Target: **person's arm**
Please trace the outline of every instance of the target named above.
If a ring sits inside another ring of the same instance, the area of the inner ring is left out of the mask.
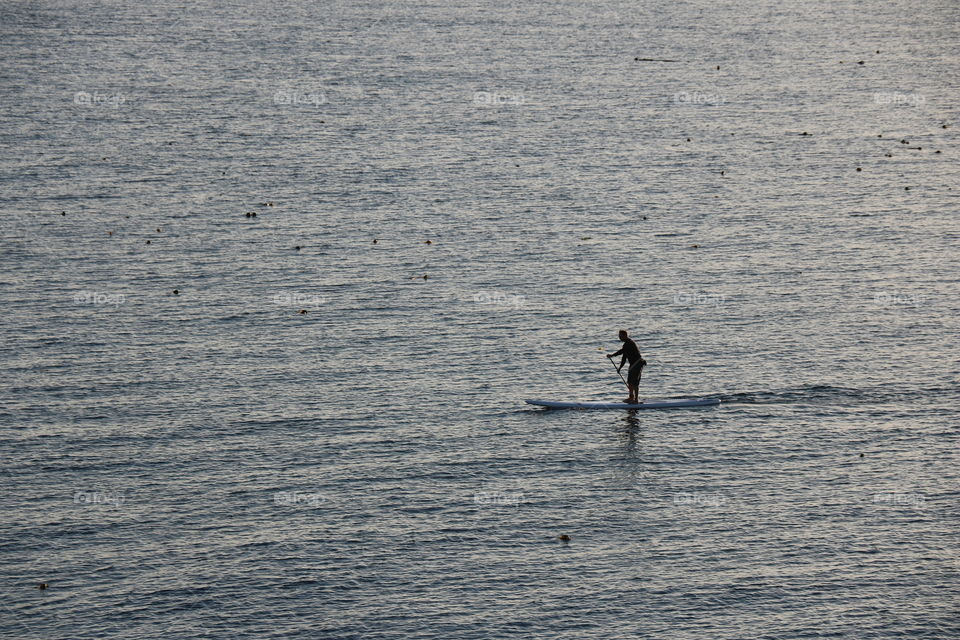
[[[623,355],[624,358],[626,358],[623,347],[621,349],[616,352],[611,354],[607,354],[606,358],[613,358],[619,355]],[[623,365],[623,361],[622,360],[620,367],[621,369]]]

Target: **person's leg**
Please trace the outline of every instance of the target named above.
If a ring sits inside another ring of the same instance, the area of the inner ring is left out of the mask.
[[[631,368],[628,377],[628,386],[630,390],[631,404],[639,404],[638,393],[639,382],[641,378],[642,370],[642,364],[639,363]]]
[[[626,401],[632,404],[637,404],[637,384],[640,380],[640,367],[634,366],[630,368],[630,373],[627,374],[627,387],[630,391],[630,399]]]

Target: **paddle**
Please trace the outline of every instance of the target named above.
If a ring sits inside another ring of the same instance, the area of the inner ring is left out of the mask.
[[[615,363],[614,364],[611,358],[607,358],[615,368],[617,371],[618,375],[621,379],[628,390],[629,392],[629,385],[627,384],[625,379],[624,379],[620,370]],[[602,347],[601,349],[597,349],[602,351]]]

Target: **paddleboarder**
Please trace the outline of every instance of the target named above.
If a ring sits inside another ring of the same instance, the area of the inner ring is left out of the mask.
[[[606,355],[607,359],[622,355],[621,363],[617,368],[619,372],[628,360],[630,364],[627,379],[627,385],[629,393],[629,397],[623,402],[630,404],[639,404],[638,397],[638,384],[641,378],[641,373],[643,366],[648,363],[642,358],[638,345],[629,337],[627,330],[620,330],[618,335],[620,340],[624,343],[621,349],[614,353]]]

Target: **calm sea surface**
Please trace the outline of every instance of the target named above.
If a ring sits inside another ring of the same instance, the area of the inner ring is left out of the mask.
[[[641,639],[960,638],[960,349],[960,6],[954,0],[599,2],[89,2],[53,0],[0,5],[0,305],[0,637],[23,639]],[[647,359],[641,398],[722,397],[721,407],[629,412],[538,411],[522,399],[619,400],[626,392],[603,353],[617,350],[617,329],[629,328]]]

